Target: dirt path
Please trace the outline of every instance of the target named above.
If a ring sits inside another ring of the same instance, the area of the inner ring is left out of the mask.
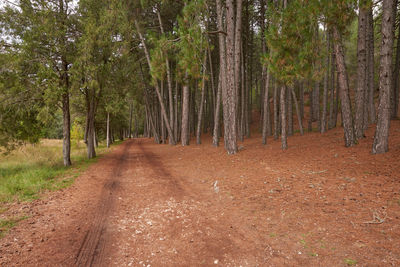
[[[282,153],[279,142],[272,142],[266,147],[260,145],[258,136],[246,141],[239,155],[227,156],[222,148],[215,149],[209,145],[210,139],[202,140],[205,145],[188,147],[156,145],[147,139],[129,140],[91,166],[69,189],[46,194],[41,200],[17,205],[14,214],[28,214],[29,218],[23,221],[0,241],[0,266],[196,266],[200,265],[245,266],[400,266],[400,256],[400,121],[392,124],[391,152],[385,155],[373,156],[369,154],[373,129],[368,130],[368,136],[355,148],[346,149],[336,143],[343,141],[341,129],[331,131],[328,135],[310,134],[304,137],[296,136],[289,140],[290,150]]]

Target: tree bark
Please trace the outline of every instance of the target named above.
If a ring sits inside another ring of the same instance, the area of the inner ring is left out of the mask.
[[[107,116],[106,129],[106,138],[107,148],[111,147],[110,146],[110,116],[109,112],[107,112]]]
[[[367,59],[366,50],[366,34],[367,14],[367,10],[365,7],[365,1],[360,0],[359,6],[358,27],[357,55],[357,85],[355,93],[355,134],[357,139],[364,137],[364,111],[365,101],[364,96],[367,89],[367,67],[366,63]]]
[[[130,110],[129,125],[128,134],[128,138],[131,138],[132,136],[132,127],[133,111],[133,105],[131,101],[130,103],[130,107],[129,112]]]
[[[326,32],[327,49],[326,60],[326,68],[324,76],[324,80],[323,97],[322,118],[321,116],[321,133],[325,133],[327,130],[327,112],[328,94],[328,86],[329,78],[328,80],[329,75],[329,71],[330,63],[329,59],[330,57],[329,50],[330,52],[330,41],[328,32]]]
[[[182,121],[181,125],[182,127],[181,134],[181,138],[182,146],[186,146],[189,145],[190,134],[189,131],[189,96],[189,87],[187,79],[188,78],[188,74],[186,72],[185,77],[185,79],[183,87],[183,93],[182,114]]]
[[[202,121],[204,106],[205,95],[206,73],[207,69],[206,68],[207,59],[206,55],[208,54],[205,54],[203,62],[203,75],[201,93],[201,97],[199,110],[198,115],[197,125],[196,140],[196,144],[200,145],[201,143],[201,129]]]
[[[400,89],[399,84],[400,64],[400,24],[398,27],[398,33],[396,51],[396,56],[394,69],[393,76],[393,87],[392,91],[393,91],[391,115],[392,118],[396,118],[398,114],[399,104],[399,91]]]
[[[380,94],[378,112],[378,116],[372,151],[373,154],[378,154],[388,152],[388,142],[390,123],[390,93],[392,86],[393,79],[392,78],[393,73],[392,70],[392,51],[394,40],[394,27],[395,23],[394,10],[394,0],[383,0],[383,4],[382,11],[383,9],[382,22],[382,37],[380,53],[381,56],[380,61],[380,69],[379,90]]]
[[[286,150],[288,148],[287,139],[286,119],[286,87],[284,86],[281,87],[280,98],[280,105],[281,125],[281,134],[282,150]]]
[[[274,140],[277,140],[279,136],[279,126],[278,109],[278,84],[279,83],[275,82],[273,96],[274,117]]]
[[[368,50],[367,55],[367,62],[368,68],[367,72],[368,78],[368,107],[369,119],[370,123],[376,123],[376,113],[374,100],[375,90],[375,85],[374,62],[374,30],[373,11],[371,5],[368,9],[368,13],[367,34],[367,46]]]
[[[62,96],[62,101],[63,121],[63,160],[64,166],[69,166],[73,163],[71,163],[70,154],[71,145],[70,132],[70,124],[71,126],[70,119],[69,96],[69,92],[67,90]]]
[[[288,107],[287,106],[288,114],[287,112],[288,120],[288,133],[287,131],[288,136],[292,136],[293,134],[293,107],[292,96],[291,92],[292,86],[291,87],[287,87],[287,93],[286,91],[287,97],[286,95],[287,99]]]
[[[227,53],[226,68],[227,85],[223,87],[223,91],[224,121],[224,137],[225,147],[229,155],[230,154],[235,154],[237,151],[236,121],[236,97],[235,74],[235,17],[234,0],[226,0],[227,9],[226,20],[227,27],[226,50]]]
[[[291,91],[294,103],[295,103],[295,107],[298,119],[299,128],[301,136],[302,135],[304,135],[304,132],[302,122],[302,118],[300,112],[299,106],[297,100],[297,99],[294,88],[292,87],[291,86]]]
[[[342,121],[344,129],[344,134],[345,146],[348,147],[352,146],[356,144],[356,137],[354,132],[354,128],[352,115],[350,98],[349,94],[349,90],[348,77],[345,62],[342,42],[340,34],[336,26],[332,27],[333,32],[334,46],[336,62],[338,73],[339,78],[340,94],[341,105],[342,111]]]
[[[263,111],[262,133],[262,144],[265,145],[267,144],[267,140],[269,121],[268,123],[269,115],[269,111],[268,113],[269,107],[269,88],[270,78],[270,74],[269,70],[267,70],[266,77],[265,85],[265,89],[263,105],[264,110]]]

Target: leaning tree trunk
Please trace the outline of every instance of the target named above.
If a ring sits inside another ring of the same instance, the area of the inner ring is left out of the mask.
[[[381,29],[382,34],[381,49],[379,89],[380,94],[378,112],[378,116],[372,151],[373,154],[384,153],[388,151],[388,142],[390,123],[390,94],[392,83],[392,51],[394,39],[394,27],[395,19],[393,10],[394,10],[394,0],[383,0],[382,31]]]
[[[355,95],[355,134],[357,139],[364,137],[364,111],[365,101],[364,96],[367,89],[367,74],[366,72],[367,68],[366,63],[367,59],[366,50],[366,34],[367,14],[367,10],[365,7],[365,1],[360,1],[359,7],[358,26],[357,56],[357,85]]]
[[[348,77],[345,62],[344,56],[343,47],[341,36],[336,26],[333,26],[332,31],[333,29],[334,46],[336,62],[338,73],[339,78],[340,94],[341,105],[342,111],[342,121],[344,129],[344,134],[345,146],[348,147],[355,145],[357,140],[354,132],[354,128],[352,115],[350,98],[349,93],[349,88]]]
[[[164,103],[162,97],[160,93],[160,89],[157,81],[155,85],[156,92],[160,105],[161,109],[162,117],[163,118],[168,131],[169,141],[170,145],[176,145],[176,143],[170,123],[168,119]],[[151,64],[150,55],[146,45],[145,40],[140,30],[139,25],[136,20],[134,21],[136,29],[142,44],[145,54],[146,59],[149,67],[151,70]]]
[[[204,108],[205,92],[205,85],[206,79],[205,81],[206,75],[206,65],[207,61],[206,54],[205,54],[203,62],[203,75],[201,92],[201,96],[200,105],[198,113],[197,127],[196,136],[196,144],[201,144],[201,129],[203,113]]]

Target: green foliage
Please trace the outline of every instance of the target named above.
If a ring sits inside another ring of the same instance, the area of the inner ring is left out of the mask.
[[[180,77],[184,77],[186,73],[193,79],[197,79],[201,78],[202,72],[202,64],[205,53],[207,53],[207,47],[208,43],[206,38],[205,33],[207,27],[206,23],[207,19],[207,10],[205,1],[201,0],[187,0],[182,12],[182,16],[178,18],[178,28],[175,29],[179,36],[179,40],[176,45],[178,50],[178,55],[177,55],[180,73],[179,71]]]
[[[316,11],[312,2],[306,1],[290,1],[285,9],[282,10],[274,5],[270,5],[267,14],[269,21],[269,26],[266,35],[267,44],[270,50],[267,56],[265,54],[266,62],[270,70],[276,79],[280,82],[287,85],[293,85],[295,81],[304,78],[309,78],[320,79],[321,73],[314,68],[316,62],[321,61],[322,54],[317,49],[320,45],[320,40],[315,36],[317,31],[318,19],[315,15]]]

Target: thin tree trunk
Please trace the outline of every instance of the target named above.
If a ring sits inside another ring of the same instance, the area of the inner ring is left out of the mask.
[[[110,115],[108,111],[107,113],[106,132],[106,138],[107,148],[111,147],[110,146]]]
[[[291,86],[291,91],[294,103],[295,103],[295,107],[298,119],[299,128],[301,136],[302,135],[304,135],[304,132],[302,122],[302,118],[300,113],[299,106],[297,100],[297,99],[294,88],[292,87]]]
[[[348,77],[345,62],[342,42],[340,33],[339,32],[335,25],[332,30],[333,30],[334,46],[335,51],[336,63],[338,71],[340,91],[340,95],[342,112],[342,121],[344,129],[344,134],[345,146],[348,147],[355,145],[357,140],[354,132],[354,128],[352,115],[350,98],[349,94],[349,90]]]
[[[183,94],[182,115],[182,122],[181,127],[182,125],[181,136],[182,146],[186,146],[189,145],[189,140],[190,136],[189,129],[189,96],[189,87],[187,79],[188,78],[188,74],[186,72],[185,77],[185,79],[183,87]]]
[[[326,31],[327,50],[326,59],[326,68],[324,76],[324,80],[323,99],[322,118],[321,119],[321,133],[325,133],[327,130],[327,113],[328,93],[328,81],[330,62],[329,63],[330,53],[329,55],[330,49],[330,41],[328,32]]]
[[[335,75],[335,61],[334,52],[331,52],[330,74],[331,78],[330,79],[330,97],[329,116],[329,129],[331,129],[333,128],[335,124],[334,119],[335,113],[334,115],[335,97],[335,80],[336,82]],[[331,49],[332,47],[332,41],[331,43]]]
[[[287,121],[286,114],[286,86],[282,86],[281,88],[280,97],[280,101],[281,129],[281,134],[282,150],[286,150],[288,148],[287,139],[287,134],[286,119]]]
[[[267,144],[268,127],[269,125],[268,120],[269,114],[268,109],[269,111],[269,95],[268,90],[270,82],[270,72],[268,68],[266,75],[265,88],[265,89],[263,105],[264,110],[263,111],[262,133],[262,144],[265,145]]]
[[[132,132],[132,126],[133,110],[133,105],[131,101],[130,106],[130,110],[129,125],[128,134],[128,138],[131,138]]]
[[[157,81],[155,87],[156,91],[156,92],[161,108],[162,115],[165,122],[166,127],[167,127],[169,138],[169,143],[172,145],[176,145],[176,142],[173,135],[172,129],[168,120],[167,115],[163,101],[162,97],[161,96],[159,86]],[[145,53],[146,59],[150,69],[151,69],[151,64],[150,55],[147,48],[144,37],[143,36],[141,32],[138,24],[136,20],[134,21],[136,29],[142,44]]]
[[[390,123],[390,93],[392,86],[393,79],[392,64],[392,51],[394,39],[394,31],[395,19],[393,10],[394,10],[394,0],[383,0],[383,4],[382,11],[383,9],[382,22],[382,34],[381,49],[380,53],[381,57],[380,62],[380,69],[379,90],[380,94],[378,112],[378,116],[372,151],[373,154],[384,153],[388,151],[388,142]]]
[[[277,140],[279,136],[279,126],[278,109],[278,84],[279,83],[275,82],[274,89],[273,97],[274,115],[274,140]]]
[[[299,94],[300,110],[300,115],[303,120],[304,118],[304,82],[301,82],[299,86]]]
[[[287,106],[288,114],[287,112],[288,120],[288,136],[292,136],[293,134],[293,105],[291,92],[292,86],[291,87],[287,87],[287,98],[288,108]]]
[[[200,105],[198,113],[197,127],[196,138],[196,142],[199,146],[201,143],[201,129],[202,121],[204,106],[205,95],[206,73],[207,69],[206,68],[207,60],[206,53],[203,60],[203,75],[201,92],[201,96]]]

